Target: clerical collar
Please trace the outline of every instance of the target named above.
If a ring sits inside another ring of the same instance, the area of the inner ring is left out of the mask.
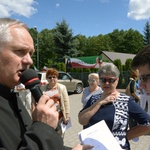
[[[0,94],[2,97],[9,98],[14,91],[14,89],[11,89],[4,85],[0,84]]]

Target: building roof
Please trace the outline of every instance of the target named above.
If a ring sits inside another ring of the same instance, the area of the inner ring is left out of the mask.
[[[135,56],[135,54],[131,54],[123,53],[115,52],[103,51],[99,54],[102,55],[102,59],[103,61],[105,57],[109,59],[108,60],[112,61],[112,62],[117,59],[120,59],[123,65],[124,65],[127,59],[133,59]]]

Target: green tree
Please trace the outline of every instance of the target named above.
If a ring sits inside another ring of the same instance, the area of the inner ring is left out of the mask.
[[[29,32],[31,35],[33,39],[34,43],[35,52],[32,57],[33,61],[33,66],[37,67],[37,37],[38,33],[37,30],[33,29],[35,28],[31,28],[30,27]]]
[[[143,36],[139,31],[131,29],[130,29],[126,31],[125,30],[124,40],[124,44],[123,42],[124,47],[124,51],[122,52],[127,53],[134,54],[138,53],[139,50],[142,49],[143,45]]]
[[[78,42],[77,49],[79,53],[78,56],[85,56],[85,52],[87,48],[87,45],[88,41],[86,37],[87,36],[79,35],[81,34],[78,35],[74,37]]]
[[[114,29],[116,30],[113,30],[113,32],[108,34],[110,36],[112,43],[112,47],[113,51],[118,52],[124,52],[125,48],[124,43],[125,38],[124,40],[125,32],[124,30],[120,30],[120,32],[118,29]]]
[[[40,70],[45,66],[49,67],[50,66],[49,61],[50,60],[54,60],[55,56],[56,58],[56,53],[54,51],[54,46],[55,48],[54,44],[53,35],[53,30],[51,30],[45,29],[40,32],[37,31],[36,28],[31,28],[29,31],[32,37],[34,42],[35,52],[33,56],[33,58],[34,66],[36,67]],[[38,67],[37,59],[39,59],[39,68]],[[37,58],[37,53],[39,53],[39,55]]]
[[[110,38],[111,36],[112,44],[112,49],[116,52],[127,53],[136,54],[143,46],[143,35],[139,32],[136,30],[130,29],[126,31],[122,30],[115,29],[112,33],[109,33]]]
[[[112,41],[109,35],[108,34],[104,35],[100,34],[99,36],[98,34],[98,38],[97,36],[99,43],[99,54],[101,50],[102,51],[107,51],[105,50],[109,51],[113,51],[112,46]]]
[[[39,34],[39,48],[40,56],[39,54],[40,60],[40,66],[41,68],[45,66],[50,67],[50,64],[48,64],[49,60],[54,60],[56,56],[56,53],[54,51],[55,47],[53,37],[53,30],[43,29],[45,30],[42,30]]]
[[[114,64],[115,64],[121,72],[122,69],[122,64],[120,59],[116,59],[115,61],[114,59]]]
[[[143,33],[144,33],[143,39],[144,41],[144,45],[146,45],[150,44],[150,24],[148,20],[145,25]]]
[[[125,63],[125,68],[126,70],[130,70],[132,61],[132,59],[127,59]]]
[[[98,51],[99,47],[98,49],[99,45],[99,42],[97,36],[91,36],[93,37],[88,37],[87,42],[88,40],[87,44],[85,52],[84,50],[84,55],[87,56],[94,56],[99,54],[99,49]]]
[[[70,56],[70,57],[74,57],[78,55],[78,52],[76,48],[78,43],[78,42],[73,36],[73,34],[72,29],[69,29],[68,25],[65,20],[61,20],[63,21],[60,23],[57,22],[56,24],[56,28],[55,28],[53,33],[55,48],[55,52],[57,55],[57,61],[62,62],[63,62],[65,57]]]

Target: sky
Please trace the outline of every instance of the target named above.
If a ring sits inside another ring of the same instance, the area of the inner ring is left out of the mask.
[[[39,32],[46,28],[50,30],[56,27],[56,22],[61,23],[63,19],[66,20],[67,24],[72,31],[74,36],[79,34],[84,35],[87,37],[92,36],[97,36],[101,34],[105,35],[112,32],[116,29],[121,30],[128,30],[131,28],[134,30],[138,30],[142,35],[147,19],[149,22],[150,12],[150,0],[0,0],[0,18],[4,17],[8,17],[19,20],[27,24],[29,28],[36,27]]]

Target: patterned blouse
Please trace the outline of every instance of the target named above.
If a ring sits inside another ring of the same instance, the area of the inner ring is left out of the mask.
[[[130,150],[130,145],[126,137],[126,133],[127,133],[129,119],[130,117],[134,119],[138,122],[139,125],[148,126],[150,125],[150,117],[134,100],[128,96],[122,93],[120,93],[119,97],[112,103],[107,104],[100,107],[100,108],[91,118],[89,122],[89,126],[93,125],[98,122],[102,120],[105,120],[106,123],[112,133],[117,140],[120,145],[123,149]],[[82,110],[81,111],[89,107],[98,100],[101,96],[101,94],[96,94],[98,95],[93,95]]]

